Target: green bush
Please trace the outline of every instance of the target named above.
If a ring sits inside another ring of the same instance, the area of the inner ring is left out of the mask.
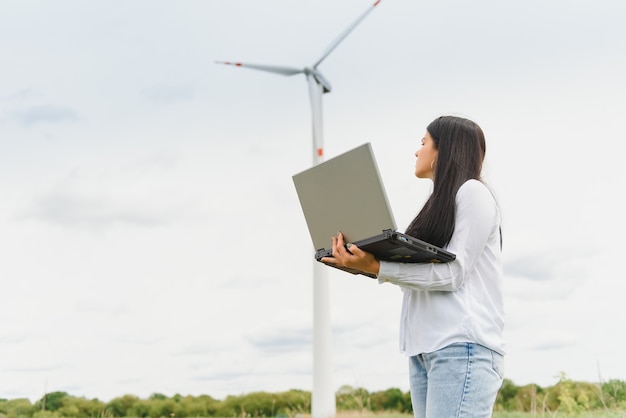
[[[311,411],[311,392],[299,390],[291,390],[281,393],[258,392],[228,397],[220,401],[207,395],[196,396],[168,395],[155,393],[145,400],[129,394],[113,399],[107,403],[98,400],[74,397],[64,392],[50,392],[33,404],[27,399],[0,399],[0,418],[187,418],[210,417],[270,417],[293,418],[297,415],[308,415]],[[538,416],[605,417],[626,417],[626,381],[612,380],[599,384],[573,381],[561,374],[557,383],[551,387],[543,388],[536,385],[517,386],[512,381],[505,379],[499,392],[494,409],[494,418],[512,418]],[[374,415],[378,417],[409,418],[412,411],[410,394],[395,388],[370,393],[366,389],[343,385],[336,394],[337,414],[357,412],[364,415]]]

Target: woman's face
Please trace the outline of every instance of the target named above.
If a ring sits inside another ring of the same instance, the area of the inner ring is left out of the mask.
[[[415,175],[419,178],[429,178],[432,180],[434,177],[434,170],[438,153],[433,140],[428,131],[426,131],[425,135],[421,141],[421,147],[416,151],[415,155],[417,159],[415,167]]]

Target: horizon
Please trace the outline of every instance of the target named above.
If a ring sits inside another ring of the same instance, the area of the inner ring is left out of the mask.
[[[97,397],[90,398],[63,391],[57,391],[47,392],[39,398],[34,399],[24,398],[0,399],[10,401],[10,400],[27,399],[33,405],[42,400],[45,396],[55,393],[65,393],[71,397],[90,400],[97,400],[104,403],[108,403],[115,399],[121,398],[127,396],[132,396],[142,400],[149,400],[156,395],[168,398],[173,398],[179,396],[188,397],[199,397],[208,396],[217,401],[223,401],[228,397],[235,396],[235,397],[251,395],[257,393],[262,393],[275,394],[296,391],[305,392],[310,394],[311,390],[296,388],[289,388],[289,389],[277,391],[266,391],[261,389],[248,392],[227,394],[221,398],[214,397],[209,393],[202,393],[194,394],[177,392],[169,394],[158,392],[153,392],[146,396],[142,397],[132,393],[126,393],[117,395],[109,399],[104,400]],[[505,377],[503,381],[509,381],[515,386],[521,388],[533,385],[543,389],[547,389],[555,387],[564,380],[571,381],[575,383],[586,383],[594,385],[599,385],[613,381],[617,381],[626,383],[626,381],[619,379],[613,379],[606,381],[581,381],[569,379],[566,373],[562,372],[560,376],[554,376],[557,381],[553,384],[544,386],[533,383],[528,383],[524,385],[519,385],[515,382]],[[409,389],[403,390],[398,387],[391,387],[384,389],[372,391],[365,389],[370,394],[381,392],[392,389],[399,389],[405,394],[409,393]],[[356,389],[361,389],[361,387],[346,384],[338,387],[333,393],[336,395],[342,388],[349,387]]]

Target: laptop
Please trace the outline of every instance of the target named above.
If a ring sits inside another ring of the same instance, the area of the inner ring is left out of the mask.
[[[381,260],[409,263],[449,262],[455,259],[455,255],[434,245],[397,231],[395,222],[370,143],[366,143],[353,149],[292,176],[297,193],[315,250],[315,259],[320,262],[323,257],[332,256],[332,239],[340,230],[344,235],[346,243],[353,243],[363,250],[371,253]],[[371,277],[375,275],[357,270],[325,263],[330,266],[355,274],[361,274]]]

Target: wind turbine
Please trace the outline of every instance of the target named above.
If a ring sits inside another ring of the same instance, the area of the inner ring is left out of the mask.
[[[336,412],[336,404],[332,384],[331,341],[331,326],[328,300],[329,300],[328,268],[314,260],[313,265],[313,317],[314,321],[313,332],[313,367],[312,418],[329,418],[334,416]],[[324,161],[322,119],[322,94],[331,92],[330,84],[317,68],[369,13],[379,4],[381,0],[377,0],[332,43],[318,60],[310,67],[298,68],[281,66],[250,64],[235,62],[216,61],[216,63],[229,65],[274,73],[286,76],[291,76],[304,73],[308,82],[312,113],[313,143],[313,166]]]

